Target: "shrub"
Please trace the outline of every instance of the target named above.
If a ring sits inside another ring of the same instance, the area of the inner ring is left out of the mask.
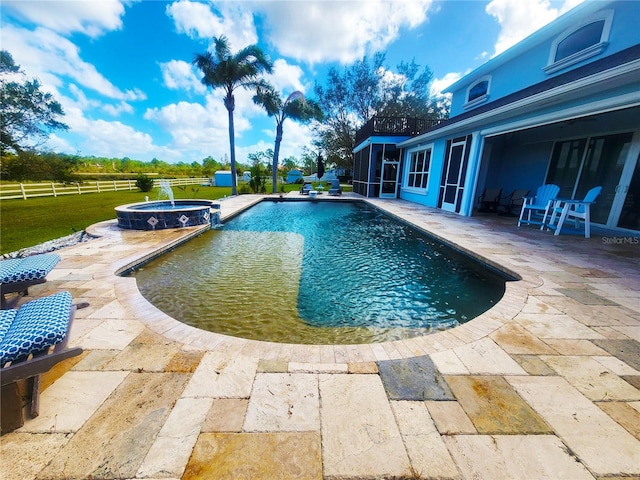
[[[154,184],[154,180],[146,174],[140,173],[137,177],[136,182],[136,186],[143,192],[150,192],[153,188]]]

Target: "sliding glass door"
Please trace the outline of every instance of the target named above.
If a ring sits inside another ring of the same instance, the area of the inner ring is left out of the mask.
[[[559,185],[561,189],[559,197],[564,198],[582,199],[589,190],[596,186],[603,186],[602,192],[591,209],[592,222],[613,228],[617,227],[635,229],[639,229],[637,214],[638,208],[640,174],[637,167],[640,132],[616,134],[562,141],[555,144],[545,183],[553,183]]]

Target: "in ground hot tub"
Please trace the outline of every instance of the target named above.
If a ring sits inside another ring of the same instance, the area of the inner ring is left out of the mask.
[[[116,207],[118,226],[124,229],[147,230],[155,230],[171,228],[180,228],[207,224],[218,225],[220,217],[220,206],[217,201],[207,200],[169,200],[165,201],[155,201],[129,204]]]

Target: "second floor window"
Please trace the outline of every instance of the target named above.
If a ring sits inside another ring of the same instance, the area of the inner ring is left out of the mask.
[[[565,31],[552,42],[548,64],[543,70],[548,74],[559,71],[602,53],[607,46],[613,17],[613,10],[605,10],[596,13],[579,25]]]
[[[487,101],[489,96],[489,93],[491,78],[490,76],[484,76],[468,87],[466,95],[467,95],[466,101],[463,108],[471,108],[476,106]]]
[[[468,101],[470,102],[482,96],[487,94],[488,88],[488,81],[484,80],[476,84],[471,88],[469,92]]]
[[[555,60],[556,62],[586,49],[601,42],[600,41],[605,22],[604,20],[600,20],[581,27],[556,45]]]

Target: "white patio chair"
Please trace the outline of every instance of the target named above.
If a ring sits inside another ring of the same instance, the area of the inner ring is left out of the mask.
[[[559,235],[566,219],[573,219],[575,222],[575,228],[579,230],[581,219],[584,223],[585,238],[590,238],[590,207],[602,191],[602,186],[591,188],[582,200],[569,200],[557,199],[554,203],[552,214],[549,222],[546,228],[555,230],[554,235]],[[557,225],[555,222],[558,216]]]

